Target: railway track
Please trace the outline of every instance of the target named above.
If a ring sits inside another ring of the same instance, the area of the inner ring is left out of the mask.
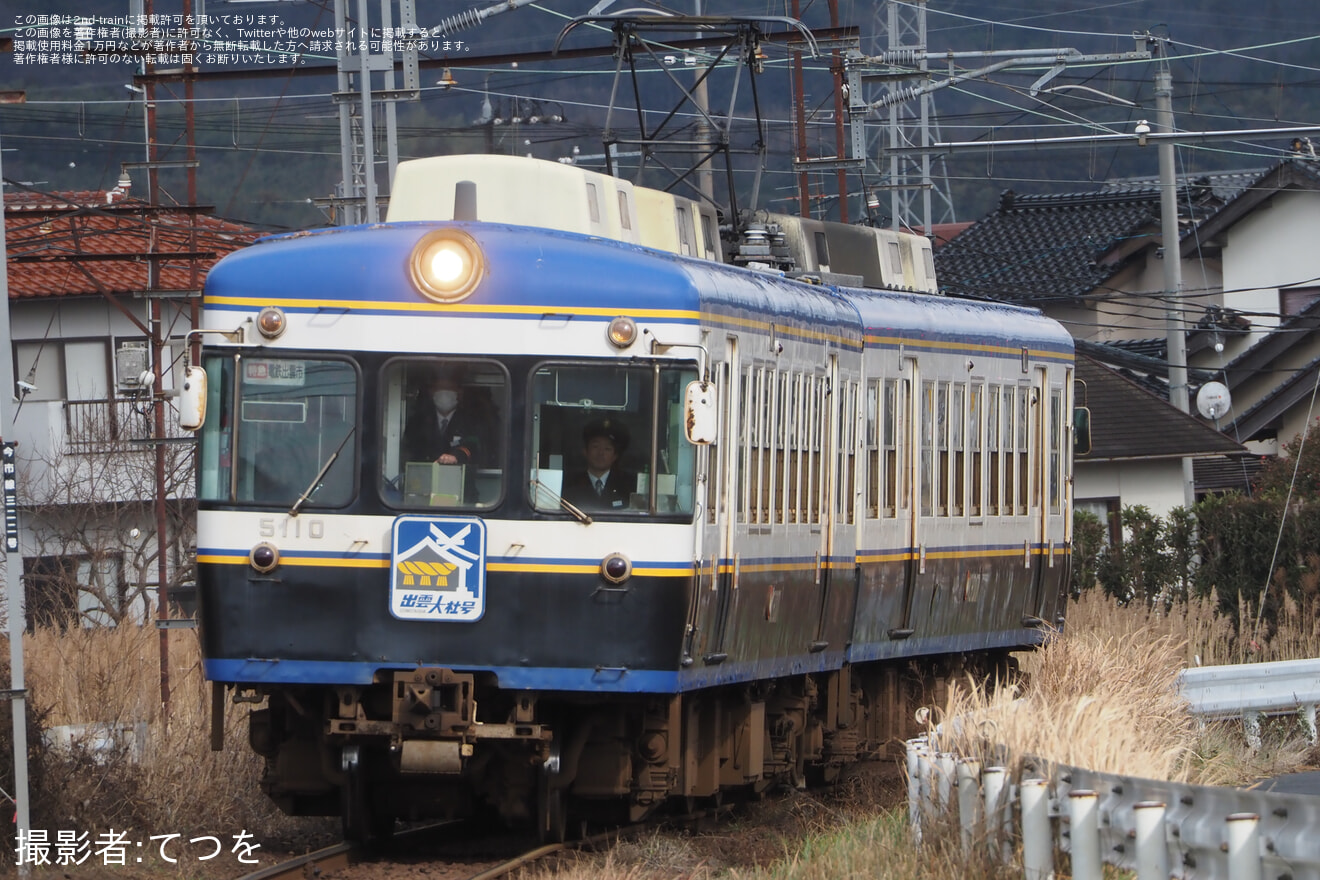
[[[430,826],[399,833],[385,852],[369,851],[356,844],[340,843],[275,864],[241,876],[237,880],[308,880],[325,877],[370,863],[376,876],[385,877],[389,875],[391,861],[403,850],[410,861],[432,857],[439,861],[451,861],[451,866],[446,876],[452,880],[496,880],[519,868],[560,852],[606,847],[621,839],[639,834],[655,826],[643,824],[601,833],[571,842],[540,845],[494,862],[489,858],[479,858],[474,872],[466,872],[461,862],[474,860],[471,855],[455,854],[441,851],[420,856],[406,850],[443,846],[444,841],[437,842],[433,837],[443,826]],[[692,821],[709,818],[708,814],[689,817]]]

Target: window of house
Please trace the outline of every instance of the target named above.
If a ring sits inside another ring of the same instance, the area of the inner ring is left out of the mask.
[[[1280,310],[1283,316],[1290,316],[1302,313],[1318,299],[1320,299],[1320,286],[1280,288]]]

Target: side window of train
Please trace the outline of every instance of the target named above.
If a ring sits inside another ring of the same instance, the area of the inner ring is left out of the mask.
[[[1021,385],[1016,388],[1016,471],[1015,512],[1019,515],[1027,515],[1030,495],[1032,489],[1030,477],[1031,471],[1030,463],[1032,412],[1030,403],[1032,390],[1029,386]]]
[[[204,423],[199,445],[200,477],[199,494],[205,500],[290,507],[304,495],[303,508],[345,506],[354,497],[357,454],[356,435],[358,374],[354,364],[345,360],[314,359],[279,356],[240,358],[214,356],[204,362],[209,377],[207,407],[211,415]]]
[[[542,513],[571,515],[575,509],[594,518],[614,516],[675,515],[691,516],[694,506],[696,448],[688,442],[684,429],[684,391],[697,376],[692,364],[657,364],[602,370],[597,364],[543,363],[532,371],[529,395],[531,436],[528,461],[529,493],[534,509]]]
[[[391,506],[416,509],[472,510],[492,508],[502,501],[506,491],[504,466],[508,424],[509,382],[505,368],[498,362],[431,358],[411,358],[391,360],[382,371],[380,390],[381,412],[381,490],[383,499]]]
[[[1056,514],[1062,512],[1063,498],[1063,466],[1065,459],[1063,446],[1064,442],[1063,417],[1063,394],[1061,388],[1054,388],[1050,391],[1048,464],[1049,468],[1049,485],[1048,498],[1049,512]]]
[[[1001,428],[1000,418],[1002,387],[992,383],[988,388],[985,418],[986,428],[987,480],[988,484],[986,508],[989,515],[996,516],[1001,514],[1003,477],[1000,434]]]
[[[864,411],[863,442],[864,440],[866,481],[865,502],[866,506],[865,519],[875,519],[879,517],[880,501],[884,483],[884,476],[880,464],[879,432],[880,428],[880,413],[879,406],[880,384],[879,380],[870,380],[865,387],[863,407]]]
[[[679,253],[689,256],[696,256],[694,244],[695,231],[692,213],[686,205],[676,205],[676,221],[679,244]]]
[[[710,445],[707,455],[708,469],[706,484],[706,520],[708,524],[716,524],[721,514],[720,506],[726,472],[722,464],[729,435],[726,413],[731,401],[727,363],[720,362],[713,365],[713,376],[716,388],[716,399],[722,413],[720,419],[723,426],[718,435],[716,442]]]
[[[630,230],[633,228],[631,203],[626,191],[620,189],[617,193],[620,222],[621,227],[626,230]]]
[[[985,479],[984,433],[985,423],[984,414],[985,384],[979,381],[971,384],[968,401],[968,437],[970,449],[970,470],[971,492],[968,513],[974,517],[981,517],[984,509],[983,498]]]

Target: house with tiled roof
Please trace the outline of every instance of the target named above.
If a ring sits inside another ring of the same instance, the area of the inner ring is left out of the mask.
[[[1231,391],[1233,408],[1216,422],[1193,416],[1242,450],[1229,456],[1214,441],[1183,453],[1194,460],[1197,494],[1247,488],[1262,456],[1272,455],[1316,416],[1311,409],[1320,363],[1320,339],[1314,331],[1320,307],[1320,250],[1314,246],[1314,231],[1320,218],[1320,164],[1308,157],[1292,156],[1267,169],[1201,176],[1179,181],[1181,310],[1186,326],[1190,399],[1208,381],[1222,381]],[[1035,305],[1068,327],[1087,356],[1110,367],[1133,386],[1167,396],[1167,322],[1159,191],[1153,180],[1122,181],[1090,192],[1055,195],[1004,195],[998,209],[935,251],[941,291]],[[1158,513],[1183,503],[1180,464],[1150,457],[1162,477],[1107,479],[1106,504],[1144,503]],[[1111,450],[1105,469],[1143,459],[1147,423],[1125,404],[1113,412],[1093,411],[1093,430],[1109,420],[1122,429],[1110,442],[1130,448]],[[1102,491],[1086,479],[1097,459],[1078,458],[1077,499]]]
[[[152,206],[120,189],[104,192],[48,193],[19,188],[4,197],[12,368],[19,399],[2,436],[18,443],[20,540],[31,619],[68,613],[73,602],[87,615],[108,596],[131,597],[139,615],[151,601],[159,572],[156,538],[157,447],[162,448],[160,481],[168,496],[167,577],[183,582],[189,569],[186,507],[191,497],[190,439],[179,432],[171,405],[205,273],[220,257],[255,240],[258,231],[193,208]],[[163,395],[154,394],[153,341],[158,338]],[[163,436],[156,415],[165,411]]]

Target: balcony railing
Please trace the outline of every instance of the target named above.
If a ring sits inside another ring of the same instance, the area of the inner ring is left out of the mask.
[[[71,452],[87,453],[120,451],[138,444],[149,445],[155,428],[155,414],[142,402],[119,399],[106,400],[72,400],[64,402],[64,415],[67,449]],[[181,430],[172,410],[165,415],[165,438],[169,440],[192,438],[191,434]]]

